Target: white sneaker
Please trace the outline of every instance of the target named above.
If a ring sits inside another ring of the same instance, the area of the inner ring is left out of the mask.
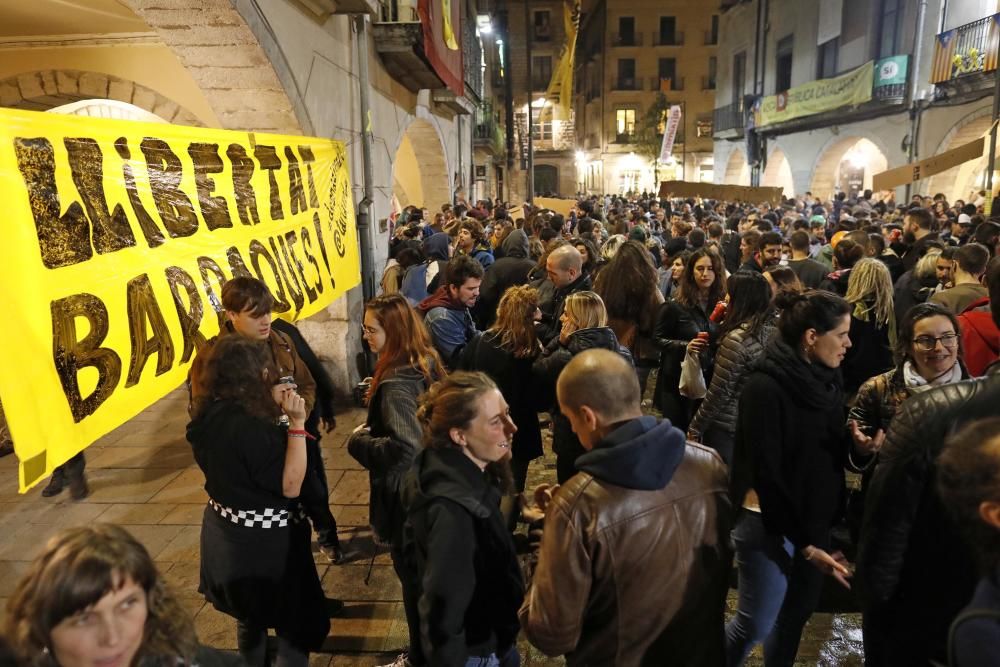
[[[412,663],[409,661],[407,652],[403,652],[392,662],[384,665],[378,667],[412,667]]]

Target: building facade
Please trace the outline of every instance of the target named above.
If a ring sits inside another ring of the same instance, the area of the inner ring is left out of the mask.
[[[149,114],[170,122],[228,129],[330,137],[346,143],[357,213],[369,213],[369,232],[374,255],[366,282],[377,285],[388,251],[389,219],[395,208],[409,204],[435,209],[452,201],[456,192],[493,194],[490,174],[476,167],[492,168],[493,155],[474,146],[478,108],[488,97],[488,66],[493,44],[479,33],[480,17],[489,18],[475,0],[452,0],[451,26],[458,43],[449,46],[440,34],[440,23],[427,20],[442,3],[418,0],[174,0],[168,3],[140,0],[89,0],[71,3],[37,0],[31,3],[11,3],[0,10],[0,106],[43,111],[71,103],[84,103],[98,110],[102,99],[119,113]],[[346,391],[365,373],[360,330],[364,293],[359,286],[318,315],[298,324],[339,386]],[[371,137],[371,209],[366,210],[364,136],[367,129]],[[370,114],[362,118],[361,92],[368,91]],[[363,62],[367,64],[368,80],[362,80]]]
[[[720,47],[714,120],[716,183],[781,186],[786,196],[808,192],[826,199],[841,191],[852,193],[871,187],[876,173],[949,150],[982,135],[991,125],[993,83],[1000,24],[997,0],[906,2],[902,0],[839,0],[835,3],[817,0],[732,0],[723,3],[720,25]],[[965,198],[984,185],[986,156],[913,184],[916,192],[943,192],[950,200]],[[896,201],[905,194],[899,187]]]
[[[657,180],[713,181],[712,125],[716,83],[720,16],[715,5],[679,0],[597,0],[583,3],[583,16],[577,45],[574,99],[578,145],[576,160],[578,169],[577,190],[589,193],[620,193],[655,189]],[[665,164],[655,161],[663,128],[654,133],[642,132],[646,112],[656,103],[680,106],[682,114],[670,161]],[[639,143],[644,135],[646,147]]]

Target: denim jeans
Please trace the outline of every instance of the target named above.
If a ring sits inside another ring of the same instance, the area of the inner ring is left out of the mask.
[[[737,614],[726,626],[727,665],[740,666],[758,643],[764,642],[764,663],[766,667],[786,667],[794,663],[803,628],[818,603],[823,583],[823,574],[795,551],[791,542],[785,538],[768,534],[759,513],[742,509],[733,532],[739,576]]]
[[[485,657],[471,656],[467,659],[465,667],[520,667],[520,657],[516,646],[512,646],[510,650],[500,660],[495,653]]]

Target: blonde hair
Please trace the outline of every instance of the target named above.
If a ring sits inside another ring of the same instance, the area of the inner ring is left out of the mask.
[[[893,299],[893,287],[889,271],[884,263],[874,258],[866,258],[857,262],[851,271],[845,298],[852,306],[856,315],[863,318],[869,313],[873,314],[878,325],[885,325],[894,318]]]
[[[531,358],[539,351],[539,343],[534,325],[533,315],[539,304],[539,295],[537,289],[527,286],[512,286],[505,292],[498,305],[496,322],[488,331],[498,333],[500,337],[500,347],[517,358]]]
[[[607,313],[604,302],[599,295],[592,291],[581,291],[569,295],[564,302],[564,310],[570,316],[580,329],[607,326]]]
[[[936,275],[936,263],[941,254],[941,250],[937,248],[932,248],[927,251],[925,255],[918,260],[914,268],[914,275],[919,279],[926,279]]]

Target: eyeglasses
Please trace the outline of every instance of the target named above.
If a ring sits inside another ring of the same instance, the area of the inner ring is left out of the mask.
[[[919,350],[927,352],[932,351],[936,348],[937,342],[940,341],[944,347],[949,349],[957,347],[959,335],[955,333],[950,333],[939,337],[927,336],[921,336],[913,339],[914,346]]]
[[[374,328],[366,326],[362,326],[362,328],[365,334],[373,336],[377,334],[379,332]]]

